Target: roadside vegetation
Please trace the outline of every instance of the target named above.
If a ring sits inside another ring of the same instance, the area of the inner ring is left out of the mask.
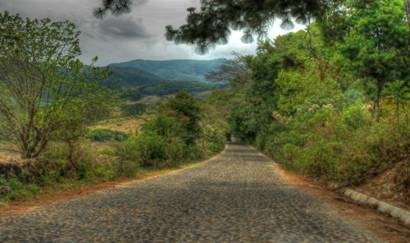
[[[309,25],[306,30],[281,36],[274,41],[260,42],[256,55],[238,57],[236,71],[231,72],[231,91],[225,92],[227,108],[230,109],[229,122],[233,135],[252,144],[282,164],[288,169],[314,177],[334,188],[361,184],[389,169],[396,167],[393,192],[402,195],[410,201],[410,103],[410,74],[409,27],[406,22],[403,2],[378,0],[369,2],[357,1],[346,1],[344,7],[335,9],[325,22],[314,23]],[[226,74],[229,68],[220,70]]]

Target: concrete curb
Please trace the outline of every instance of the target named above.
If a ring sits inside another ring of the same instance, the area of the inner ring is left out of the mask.
[[[346,189],[342,191],[344,195],[350,198],[354,201],[360,204],[369,205],[375,207],[378,211],[389,215],[393,217],[398,219],[405,224],[405,225],[410,226],[410,212],[407,211],[403,209],[393,206],[387,203],[374,198],[368,196],[350,189]]]

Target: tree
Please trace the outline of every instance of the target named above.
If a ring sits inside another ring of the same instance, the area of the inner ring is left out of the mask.
[[[104,16],[107,12],[111,12],[114,15],[119,15],[125,13],[127,13],[131,11],[130,7],[133,1],[129,0],[102,0],[102,6],[94,10],[94,15],[100,18]]]
[[[231,33],[231,29],[245,31],[241,41],[248,42],[252,42],[254,33],[263,37],[271,24],[277,17],[282,20],[282,27],[289,29],[293,27],[293,20],[300,23],[307,23],[309,19],[314,18],[319,19],[328,7],[340,1],[337,0],[256,0],[242,0],[238,1],[214,0],[202,0],[199,12],[194,8],[189,8],[188,11],[187,23],[176,29],[171,26],[166,26],[167,34],[167,39],[180,43],[196,44],[198,52],[206,52],[208,48],[216,44],[223,44],[227,43],[228,37]]]
[[[246,59],[251,58],[248,56],[241,56],[237,55],[235,59],[229,60],[225,63],[217,70],[207,74],[207,79],[216,82],[222,82],[229,81],[231,88],[239,88],[243,86],[250,77],[249,71],[246,66]]]
[[[201,130],[199,123],[200,119],[200,109],[198,101],[191,95],[184,92],[180,92],[173,97],[168,100],[163,108],[161,112],[166,116],[175,117],[182,125],[186,131],[184,138],[186,144],[190,145],[194,144],[197,137],[199,137]]]
[[[396,81],[389,83],[386,87],[385,92],[384,90],[384,95],[392,101],[395,106],[395,111],[396,123],[399,127],[400,125],[400,106],[401,106],[407,102],[410,98],[410,90],[407,86],[406,82],[405,82],[401,80],[396,80]]]
[[[365,2],[358,0],[347,1],[344,18],[338,20],[337,27],[343,30],[338,38],[338,46],[340,51],[347,60],[344,61],[357,76],[363,80],[370,98],[373,102],[377,118],[380,112],[380,104],[383,90],[386,84],[395,80],[409,80],[410,73],[408,68],[409,58],[408,56],[409,50],[408,28],[404,20],[403,3],[399,0],[380,0]]]
[[[410,0],[404,0],[404,4],[406,12],[407,20],[407,22],[410,30]]]
[[[76,30],[75,25],[67,21],[61,22],[53,22],[49,19],[34,20],[7,13],[0,14],[0,79],[0,136],[16,144],[23,158],[34,158],[39,156],[51,139],[59,139],[62,133],[68,136],[61,136],[66,139],[77,133],[83,125],[89,123],[105,108],[108,101],[109,93],[98,85],[97,81],[107,77],[107,72],[98,68],[85,66],[76,58],[81,54],[78,37],[80,33]]]

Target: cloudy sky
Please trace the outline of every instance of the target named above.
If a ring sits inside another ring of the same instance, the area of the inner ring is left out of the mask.
[[[184,23],[186,16],[186,8],[199,5],[199,0],[133,0],[132,12],[119,16],[113,16],[107,15],[103,20],[94,18],[92,11],[101,4],[101,0],[0,0],[0,11],[7,11],[29,17],[38,18],[48,17],[55,20],[67,19],[75,23],[82,33],[81,37],[81,45],[83,53],[81,59],[87,63],[95,56],[99,57],[99,65],[136,59],[182,59],[187,58],[198,59],[227,58],[231,57],[233,52],[244,54],[250,54],[255,52],[256,44],[245,44],[240,41],[241,33],[233,32],[227,45],[219,46],[213,49],[206,55],[195,54],[194,47],[185,45],[179,45],[166,41],[164,36],[165,26],[170,24],[176,27]],[[269,38],[279,35],[287,32],[279,27],[280,22],[276,21],[269,32]],[[300,29],[299,25],[295,30]]]

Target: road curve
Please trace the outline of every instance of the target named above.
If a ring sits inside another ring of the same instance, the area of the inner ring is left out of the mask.
[[[248,146],[242,145],[230,145],[223,153],[210,161],[191,168],[178,171],[159,177],[134,182],[124,187],[105,191],[77,199],[37,209],[28,213],[0,218],[0,242],[316,242],[373,242],[377,240],[353,223],[342,219],[328,206],[299,189],[275,172],[273,163]]]

